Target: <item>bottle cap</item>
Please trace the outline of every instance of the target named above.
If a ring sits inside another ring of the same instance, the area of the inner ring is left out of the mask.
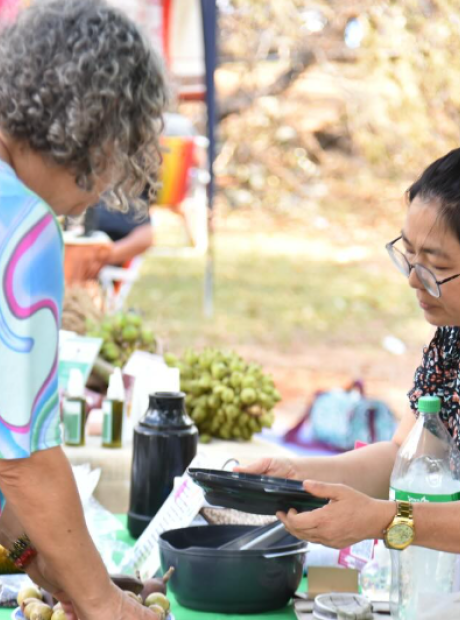
[[[115,369],[111,376],[110,376],[108,389],[107,392],[107,398],[111,400],[124,402],[125,398],[125,393],[122,374],[120,367]]]
[[[418,399],[418,409],[421,413],[436,414],[440,412],[441,408],[441,399],[436,396],[424,396]]]
[[[83,374],[78,368],[74,368],[70,370],[69,378],[67,385],[67,396],[74,398],[84,398],[84,394],[85,384]]]

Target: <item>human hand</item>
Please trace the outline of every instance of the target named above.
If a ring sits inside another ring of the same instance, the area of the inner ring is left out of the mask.
[[[111,582],[110,591],[104,598],[96,604],[93,604],[89,610],[82,611],[77,607],[78,620],[160,620],[159,615],[145,607],[138,602],[125,592],[120,589]]]
[[[238,466],[234,468],[234,472],[260,475],[264,475],[283,478],[294,479],[298,479],[298,473],[293,460],[286,458],[271,458],[267,457],[254,462],[246,466]]]
[[[108,264],[112,263],[112,250],[113,244],[107,244],[99,247],[92,253],[87,256],[84,265],[82,262],[82,272],[83,270],[85,280],[95,280],[97,279],[102,268]]]
[[[310,512],[298,513],[293,508],[287,513],[277,513],[277,517],[282,521],[288,531],[294,536],[300,539],[338,549],[342,549],[363,540],[382,538],[383,532],[395,515],[395,502],[374,499],[345,485],[309,481],[305,481],[303,485],[306,491],[317,497],[329,499],[329,503],[325,506]]]
[[[73,605],[68,595],[64,592],[60,588],[49,574],[42,556],[38,555],[27,566],[25,570],[32,581],[41,588],[52,595],[56,599],[61,602],[62,607],[65,611],[67,620],[78,620],[77,614]]]

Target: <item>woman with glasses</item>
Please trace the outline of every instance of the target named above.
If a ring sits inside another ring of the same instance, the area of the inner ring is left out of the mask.
[[[102,196],[117,210],[136,200],[147,184],[155,184],[160,157],[158,142],[166,93],[162,64],[136,27],[123,13],[113,9],[103,0],[41,0],[30,4],[13,24],[0,28],[0,485],[0,543],[10,551],[13,562],[63,602],[67,620],[158,620],[158,616],[114,586],[89,534],[71,467],[61,448],[57,370],[58,339],[63,295],[63,242],[56,216],[80,215]]]
[[[409,407],[398,428],[392,441],[378,443],[334,457],[281,459],[265,458],[237,471],[303,480],[305,489],[315,495],[332,500],[324,508],[308,513],[298,514],[294,511],[278,515],[289,531],[299,538],[341,549],[364,539],[382,539],[388,527],[395,519],[397,508],[395,501],[389,501],[389,483],[397,452],[415,423],[417,402],[422,395],[436,395],[442,399],[441,418],[460,448],[460,148],[431,164],[408,190],[408,208],[401,234],[386,246],[393,263],[407,279],[428,322],[437,327],[434,338],[424,352],[422,363],[416,371],[414,384],[409,393]],[[416,544],[437,550],[460,553],[460,502],[413,504],[413,524]]]

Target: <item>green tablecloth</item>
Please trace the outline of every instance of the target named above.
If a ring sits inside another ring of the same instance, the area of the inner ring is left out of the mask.
[[[173,595],[169,593],[168,596],[171,602],[172,612],[177,620],[270,620],[294,620],[296,616],[291,605],[281,610],[262,614],[240,615],[228,614],[206,613],[200,611],[196,611],[185,608],[178,604]],[[126,529],[118,534],[119,539],[124,542],[134,544],[134,540],[130,536]],[[12,610],[0,610],[0,620],[11,620]],[[126,524],[126,517],[120,515],[120,519],[125,526]],[[303,586],[302,590],[305,590],[305,583]]]

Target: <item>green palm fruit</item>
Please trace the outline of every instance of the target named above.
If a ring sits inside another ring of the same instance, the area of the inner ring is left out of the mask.
[[[253,404],[256,400],[257,395],[255,390],[252,388],[248,387],[244,389],[243,389],[240,395],[241,400],[243,404],[249,405]]]
[[[178,358],[174,355],[170,353],[167,353],[164,355],[164,359],[167,365],[171,367],[176,367],[179,362]]]
[[[208,375],[203,375],[199,381],[199,384],[202,389],[207,390],[211,390],[212,388],[212,378]]]
[[[142,317],[138,314],[134,312],[129,312],[125,314],[125,319],[126,325],[131,325],[137,327],[141,327],[143,322]]]
[[[153,345],[155,342],[155,338],[154,334],[152,330],[147,328],[143,328],[141,331],[141,340],[147,345]]]
[[[119,348],[114,342],[108,342],[103,345],[101,353],[104,358],[109,361],[116,361],[119,357],[121,352]]]
[[[225,412],[227,416],[230,420],[234,420],[238,418],[240,412],[238,408],[233,404],[226,404],[224,408]]]
[[[240,421],[241,425],[245,426],[249,421],[250,420],[250,416],[246,413],[242,413],[240,417]]]
[[[230,377],[230,385],[234,388],[239,388],[242,384],[243,378],[243,374],[237,371],[235,373],[234,371]]]
[[[231,403],[234,399],[234,392],[231,388],[227,388],[222,394],[222,400],[226,403]]]
[[[123,340],[129,343],[129,342],[133,342],[137,339],[139,334],[138,330],[135,326],[131,325],[127,325],[127,326],[123,328],[121,335]]]
[[[214,362],[211,367],[211,374],[213,378],[218,380],[222,379],[226,376],[228,371],[226,365],[221,362]]]
[[[207,397],[207,404],[210,408],[214,410],[218,409],[221,404],[221,400],[218,395],[214,394],[213,394]]]
[[[257,385],[257,381],[254,376],[249,375],[247,375],[243,377],[241,385],[242,385],[243,389],[246,388],[255,388]]]

